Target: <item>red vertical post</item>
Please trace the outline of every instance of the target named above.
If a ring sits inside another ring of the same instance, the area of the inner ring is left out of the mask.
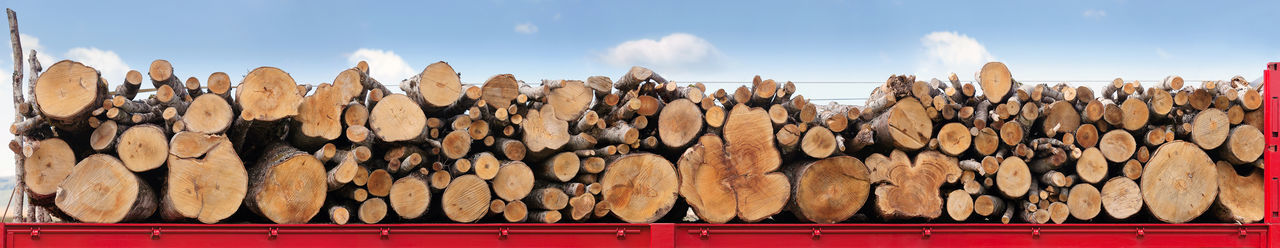
[[[1277,148],[1280,143],[1280,62],[1273,62],[1268,64],[1264,74],[1263,84],[1264,90],[1264,100],[1263,111],[1265,111],[1264,126],[1265,146],[1264,157],[1266,181],[1265,188],[1266,212],[1265,222],[1271,224],[1280,224],[1280,168],[1270,164],[1275,163],[1280,164],[1280,152]]]
[[[670,248],[675,247],[675,223],[650,223],[650,242],[649,247],[660,248]]]
[[[1280,166],[1280,152],[1277,148],[1280,143],[1280,62],[1273,62],[1268,64],[1264,72],[1263,84],[1264,90],[1264,100],[1263,111],[1265,111],[1264,124],[1265,148],[1264,152],[1265,194],[1265,205],[1266,213],[1264,221],[1268,226],[1267,240],[1268,246],[1276,246],[1280,241],[1280,167],[1270,165],[1274,163]]]

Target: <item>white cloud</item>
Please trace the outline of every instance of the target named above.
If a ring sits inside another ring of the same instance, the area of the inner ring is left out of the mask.
[[[555,13],[557,14],[553,15],[552,19],[557,21],[561,19],[562,17],[561,13]]]
[[[123,82],[126,74],[131,68],[114,52],[109,50],[102,50],[92,47],[87,48],[81,47],[77,47],[69,50],[65,55],[68,59],[80,62],[86,65],[98,70],[106,80],[112,84],[118,84]]]
[[[1156,48],[1155,51],[1156,55],[1163,59],[1168,59],[1173,58],[1173,55],[1161,48]]]
[[[527,34],[533,34],[538,32],[538,27],[530,22],[527,22],[518,24],[514,27],[514,31],[518,33]]]
[[[1082,14],[1084,17],[1089,18],[1099,18],[1106,17],[1108,13],[1104,10],[1097,10],[1091,9],[1089,10],[1085,10]]]
[[[933,32],[921,38],[922,45],[926,50],[917,73],[922,77],[942,77],[946,74],[954,72],[960,75],[979,70],[984,63],[995,60],[985,47],[975,39],[955,32]]]
[[[50,55],[42,45],[40,42],[39,38],[23,33],[19,34],[22,45],[24,56],[29,56],[31,50],[37,50],[37,57],[42,66],[46,68],[56,62],[56,58]],[[26,64],[27,60],[25,58],[23,61],[26,73],[29,74],[29,65]],[[11,62],[13,57],[12,51],[9,51],[9,61],[4,62]],[[13,64],[9,64],[11,68]]]
[[[375,49],[362,48],[357,50],[348,56],[348,62],[353,66],[360,61],[365,61],[369,64],[370,76],[382,83],[395,83],[408,78],[417,73],[406,61],[392,51]]]
[[[657,70],[687,71],[693,69],[713,69],[719,67],[722,60],[722,56],[718,49],[711,43],[694,35],[683,33],[674,33],[657,40],[645,39],[626,41],[610,49],[599,58],[608,64],[618,66],[632,66],[636,65],[650,67]]]

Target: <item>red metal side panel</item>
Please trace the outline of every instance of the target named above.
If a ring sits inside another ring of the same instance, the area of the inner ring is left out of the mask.
[[[957,247],[1020,247],[1037,246],[1060,247],[1128,247],[1135,246],[1168,247],[1267,247],[1267,225],[1259,224],[1243,225],[1221,224],[1063,224],[1054,225],[1010,224],[850,224],[824,225],[780,224],[723,225],[703,224],[679,224],[676,229],[676,247],[795,247],[812,246],[867,247],[919,247],[934,246]]]
[[[459,247],[495,247],[504,246],[527,247],[646,247],[650,245],[649,225],[640,224],[405,224],[383,225],[342,225],[309,224],[303,225],[232,224],[207,225],[191,224],[6,224],[5,229],[5,247],[309,247],[407,247],[430,246]]]

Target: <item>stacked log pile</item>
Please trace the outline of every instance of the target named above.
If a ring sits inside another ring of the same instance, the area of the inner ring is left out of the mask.
[[[32,59],[31,92],[22,94],[21,52],[17,52],[14,86],[18,117],[9,130],[18,137],[11,144],[31,211],[45,211],[66,221],[109,223],[134,221],[318,223],[489,222],[560,222],[615,221],[638,223],[675,220],[684,215],[709,223],[779,221],[834,223],[849,221],[925,221],[938,220],[1047,223],[1117,221],[1184,223],[1199,218],[1245,223],[1262,219],[1262,92],[1239,77],[1195,85],[1173,75],[1160,82],[1115,81],[1099,91],[1087,87],[1018,83],[1003,63],[989,62],[978,71],[976,84],[961,82],[956,75],[926,81],[903,75],[890,76],[863,106],[812,103],[797,93],[796,84],[755,77],[749,85],[727,90],[674,82],[645,67],[633,67],[618,78],[596,76],[581,80],[545,80],[531,85],[509,74],[494,75],[478,85],[463,84],[451,64],[437,61],[393,88],[369,77],[369,66],[362,62],[320,85],[298,84],[286,71],[268,66],[253,69],[237,81],[225,73],[182,79],[169,61],[155,60],[146,73],[131,71],[113,91],[97,70],[75,61],[63,60],[44,69]],[[144,81],[150,81],[155,94],[138,95]]]

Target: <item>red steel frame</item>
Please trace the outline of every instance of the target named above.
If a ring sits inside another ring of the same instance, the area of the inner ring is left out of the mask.
[[[392,224],[357,225],[306,224],[296,225],[256,224],[91,224],[69,223],[0,223],[4,247],[99,247],[177,246],[188,247],[327,247],[414,246],[488,247],[499,246],[544,247],[763,247],[842,246],[910,247],[919,246],[1018,247],[1034,246],[1107,247],[1146,246],[1165,247],[1280,247],[1280,170],[1265,170],[1266,216],[1262,224],[1003,224],[967,223],[913,224],[690,224],[678,223],[626,224]],[[1280,63],[1269,63],[1264,73],[1265,124],[1263,128],[1266,138],[1265,161],[1280,161],[1280,121]]]

